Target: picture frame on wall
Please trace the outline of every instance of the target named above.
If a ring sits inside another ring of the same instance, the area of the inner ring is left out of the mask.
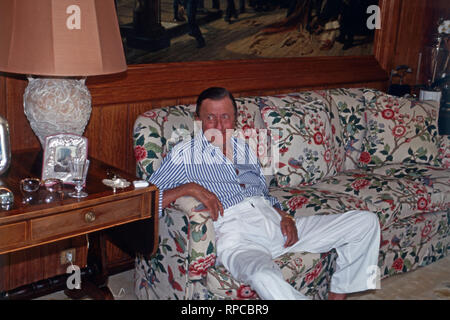
[[[256,59],[271,59],[305,57],[365,56],[374,54],[375,29],[381,29],[381,13],[380,0],[300,0],[254,1],[232,1],[201,1],[194,5],[193,14],[187,19],[187,11],[181,9],[182,5],[171,0],[135,0],[139,5],[135,6],[129,5],[133,0],[116,0],[117,10],[121,32],[127,43],[125,53],[128,64],[137,64],[200,61]],[[144,35],[147,29],[158,30],[158,36]],[[189,26],[195,29],[195,37],[191,31]]]
[[[64,183],[73,184],[69,163],[72,157],[81,157],[87,160],[88,143],[88,139],[85,137],[73,134],[59,134],[46,137],[43,157],[42,178],[43,181],[50,178],[60,179]]]

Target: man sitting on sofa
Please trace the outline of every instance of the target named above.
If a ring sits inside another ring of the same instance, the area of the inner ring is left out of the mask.
[[[160,210],[167,207],[181,196],[192,196],[203,204],[196,211],[208,211],[213,220],[216,234],[217,263],[223,264],[235,278],[250,285],[262,299],[308,299],[284,280],[281,271],[272,259],[288,252],[300,251],[317,253],[326,252],[335,247],[338,254],[336,271],[332,277],[328,299],[344,299],[347,293],[375,289],[375,283],[371,279],[372,272],[377,264],[380,234],[378,218],[374,213],[355,210],[340,214],[293,218],[283,211],[277,199],[269,195],[267,186],[256,156],[245,142],[232,136],[238,111],[232,94],[223,88],[212,87],[202,92],[197,99],[196,118],[201,121],[202,129],[193,139],[179,143],[173,149],[164,159],[160,167],[148,180],[160,189]]]

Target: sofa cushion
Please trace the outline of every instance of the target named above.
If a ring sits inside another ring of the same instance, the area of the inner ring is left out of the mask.
[[[393,178],[406,178],[419,181],[430,184],[438,180],[446,184],[450,184],[450,170],[447,168],[442,168],[428,165],[424,164],[410,164],[406,163],[404,164],[392,164],[381,167],[371,167],[366,169],[365,171],[374,174],[388,177]],[[430,180],[428,182],[425,180]]]
[[[235,99],[238,111],[237,118],[237,127],[241,128],[245,131],[247,129],[254,129],[252,128],[260,129],[265,127],[260,113],[260,109],[266,105],[266,100],[262,97],[240,97]]]
[[[257,157],[261,166],[262,171],[265,176],[267,185],[273,184],[275,171],[272,159],[274,158],[272,152],[273,150],[270,137],[269,132],[265,127],[260,110],[271,104],[266,97],[250,97],[248,98],[236,98],[236,100],[238,111],[236,130],[234,136],[238,137],[246,142]]]
[[[437,120],[439,107],[437,102],[425,101],[417,101],[388,95],[382,92],[371,90],[365,90],[364,96],[366,105],[367,125],[367,133],[364,139],[364,150],[361,155],[360,162],[361,166],[381,166],[394,163],[425,163],[439,166],[438,153],[439,142]]]
[[[268,106],[262,109],[262,116],[267,128],[270,129],[272,142],[279,151],[279,157],[276,165],[278,169],[276,176],[278,187],[293,187],[303,184],[313,183],[327,176],[332,176],[338,172],[343,160],[343,150],[336,139],[336,129],[331,120],[330,107],[318,99],[307,102],[298,97],[283,96],[269,97],[274,106]]]
[[[345,150],[345,156],[342,170],[349,170],[357,168],[362,150],[363,139],[366,131],[366,119],[364,115],[365,110],[364,89],[360,88],[340,88],[336,89],[329,89],[328,93],[331,98],[332,104],[332,109],[336,109],[342,130],[340,131]]]
[[[433,173],[424,168],[421,172],[422,178],[411,179],[406,175],[400,178],[387,176],[356,170],[344,172],[336,176],[324,179],[319,183],[312,187],[333,192],[344,193],[350,196],[356,197],[364,202],[369,211],[377,213],[379,217],[381,225],[386,227],[401,219],[423,213],[445,210],[450,206],[450,185],[447,177],[433,177]]]
[[[293,216],[300,217],[315,215],[338,214],[357,209],[362,210],[369,210],[365,202],[357,197],[336,191],[331,191],[324,189],[316,188],[309,186],[303,186],[296,188],[276,188],[274,187],[269,189],[271,195],[276,197],[280,201],[283,210],[287,212]]]

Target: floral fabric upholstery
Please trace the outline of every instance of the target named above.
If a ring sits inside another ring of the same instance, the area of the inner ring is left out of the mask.
[[[315,254],[303,252],[295,253],[288,253],[275,259],[274,260],[282,272],[284,279],[300,292],[303,294],[316,299],[323,299],[327,297],[328,292],[329,280],[328,275],[335,270],[335,265],[336,255],[335,251],[323,254]],[[223,266],[208,269],[207,282],[211,292],[215,297],[236,300],[247,299],[251,300],[260,298],[256,292],[252,290],[250,286],[235,280]]]
[[[151,110],[144,113],[137,118],[134,125],[133,139],[134,145],[134,152],[137,164],[137,176],[147,179],[160,165],[163,159],[172,148],[177,143],[190,136],[194,129],[194,119],[195,105],[180,105],[176,106]]]
[[[365,103],[363,93],[365,89],[359,88],[352,88],[348,89],[344,88],[340,88],[336,89],[331,89],[328,91],[332,102],[332,108],[337,110],[338,115],[342,129],[340,133],[344,144],[345,154],[344,162],[342,170],[349,170],[357,168],[359,163],[363,145],[363,141],[366,131]]]
[[[139,299],[258,299],[257,294],[246,284],[233,279],[223,266],[215,266],[215,235],[212,221],[208,214],[193,212],[193,208],[199,203],[195,200],[184,198],[180,198],[171,209],[165,209],[159,221],[159,246],[156,254],[149,258],[139,254],[136,259],[135,292]],[[330,274],[334,273],[336,256],[335,251],[323,254],[299,253],[288,253],[274,260],[280,268],[285,279],[302,293],[318,299],[327,298]]]
[[[243,97],[241,98],[235,98],[238,111],[237,119],[238,127],[243,129],[241,130],[254,129],[260,129],[265,128],[263,121],[261,116],[260,109],[266,106],[266,101],[264,97],[260,97],[250,98]]]
[[[377,91],[362,89],[332,89],[282,95],[241,98],[237,99],[238,110],[237,127],[243,129],[239,132],[257,152],[261,144],[273,144],[270,128],[278,118],[285,128],[293,123],[297,109],[302,110],[304,119],[321,119],[326,128],[323,141],[335,148],[336,161],[333,169],[301,185],[285,186],[275,174],[269,189],[270,194],[278,198],[286,212],[297,217],[314,215],[337,214],[356,209],[372,211],[378,215],[381,228],[381,240],[378,264],[382,278],[416,269],[448,255],[450,244],[450,137],[436,135],[433,107],[400,101],[394,118],[384,120],[382,112],[388,108],[384,101],[383,109],[378,109],[377,100],[387,96]],[[173,206],[164,210],[159,220],[159,245],[156,254],[150,257],[141,256],[136,257],[135,292],[139,299],[259,299],[251,287],[234,279],[222,266],[216,265],[215,234],[212,222],[207,213],[196,213],[191,210],[199,203],[195,199],[184,197],[177,200]],[[176,142],[192,135],[194,129],[193,104],[152,110],[140,116],[135,122],[134,141],[138,177],[148,178]],[[286,280],[301,292],[315,299],[326,299],[331,277],[336,267],[336,251],[318,254],[303,252],[287,254],[275,259]],[[385,133],[393,130],[399,119],[406,119],[409,114],[410,126],[418,135],[410,148],[400,140],[401,146],[391,153],[392,159],[383,153],[386,143],[392,144],[396,136]],[[296,160],[311,145],[301,141],[286,146]],[[383,143],[371,145],[374,136]],[[325,161],[321,158],[316,160],[318,166],[323,166]],[[384,132],[374,131],[369,128],[382,128]],[[314,111],[314,115],[306,114],[305,110]],[[421,116],[418,109],[427,111]],[[333,136],[326,137],[329,132],[330,127]],[[273,111],[281,115],[270,116]],[[291,119],[285,119],[289,111]],[[313,134],[310,143],[315,143]]]
[[[361,165],[376,166],[382,166],[387,164],[411,162],[416,163],[423,163],[439,165],[438,154],[438,149],[439,145],[437,119],[439,107],[437,102],[425,101],[427,102],[419,102],[403,98],[391,96],[384,93],[371,90],[367,90],[364,94],[366,107],[367,125],[367,132],[364,141],[364,149],[360,161]]]
[[[450,168],[450,135],[445,135],[447,136],[440,136],[439,146],[438,153],[438,159],[441,164],[442,168]]]
[[[415,259],[425,259],[425,253],[431,257],[444,257],[450,244],[447,237],[450,236],[450,213],[448,209],[450,205],[450,178],[447,171],[447,177],[435,178],[442,182],[441,189],[445,185],[446,191],[438,191],[433,195],[440,194],[439,198],[445,197],[444,203],[440,202],[432,208],[433,204],[428,206],[436,212],[419,209],[413,204],[416,198],[412,200],[398,196],[395,201],[385,200],[384,197],[390,197],[389,189],[399,186],[393,182],[399,179],[389,179],[386,184],[382,178],[376,176],[364,179],[382,187],[382,191],[378,192],[376,187],[369,184],[358,190],[362,193],[358,197],[356,194],[358,187],[352,188],[352,182],[363,181],[363,177],[355,177],[351,174],[338,176],[337,180],[328,179],[327,183],[322,182],[313,186],[298,188],[271,188],[271,194],[279,199],[285,211],[296,217],[318,214],[336,214],[356,209],[372,211],[378,215],[382,231],[379,266],[384,276],[412,270],[426,263],[422,261],[408,265],[403,269],[398,270],[392,267],[394,257],[402,257],[402,259],[409,255],[409,260],[416,253],[421,255]],[[419,246],[427,246],[427,241],[435,241],[440,243],[438,248],[431,248],[426,252],[422,250],[417,252]],[[408,185],[414,191],[420,190],[417,184],[412,183]],[[394,242],[402,237],[402,243],[401,247]],[[414,234],[409,228],[415,224]],[[394,246],[387,244],[393,239]],[[420,177],[416,177],[417,181],[423,181]],[[396,250],[397,255],[391,255]],[[338,180],[340,184],[333,184]],[[400,215],[407,216],[401,219]],[[406,186],[409,182],[403,182]],[[355,182],[355,186],[361,185]],[[432,231],[427,229],[432,227]]]
[[[272,142],[279,151],[279,159],[276,165],[278,170],[276,175],[278,187],[295,187],[301,185],[313,183],[325,177],[334,175],[339,171],[343,160],[343,155],[340,141],[336,141],[336,127],[332,120],[332,114],[329,106],[322,101],[309,95],[299,96],[270,96],[270,100],[273,104],[262,109],[263,120],[271,133]]]
[[[280,202],[284,211],[295,217],[304,217],[314,215],[319,215],[338,214],[356,209],[361,210],[368,210],[368,207],[364,201],[354,196],[343,193],[330,191],[312,186],[303,186],[300,188],[278,188],[274,187],[270,188],[270,194],[276,197]]]
[[[380,246],[379,265],[382,278],[397,274],[411,271],[419,267],[427,265],[448,255],[450,248],[450,211],[419,214],[405,219],[400,219],[390,226],[382,229]]]
[[[159,245],[156,254],[149,258],[142,255],[137,255],[135,263],[135,293],[139,299],[146,300],[153,299],[176,300],[185,298],[189,280],[188,273],[188,241],[189,235],[188,231],[189,225],[187,214],[171,209],[165,209],[159,219]]]
[[[434,178],[428,174],[428,170],[421,171],[422,175],[414,180],[407,177],[401,178],[394,177],[390,178],[385,176],[369,173],[362,173],[356,170],[342,173],[333,177],[327,178],[318,183],[313,187],[346,194],[356,197],[364,202],[368,210],[373,212],[378,213],[381,225],[386,227],[398,220],[426,212],[432,212],[446,210],[450,205],[450,185],[448,177],[442,178]]]

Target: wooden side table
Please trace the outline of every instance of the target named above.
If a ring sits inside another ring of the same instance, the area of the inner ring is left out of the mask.
[[[64,194],[62,198],[49,203],[44,202],[45,188],[41,187],[35,201],[30,204],[21,203],[23,198],[20,189],[20,181],[25,178],[30,177],[40,178],[40,173],[35,164],[39,162],[41,155],[37,150],[13,153],[11,167],[0,179],[0,183],[11,190],[14,194],[14,206],[9,210],[0,210],[0,254],[16,251],[89,233],[88,267],[90,271],[87,279],[82,279],[82,290],[66,290],[66,294],[74,298],[80,298],[87,294],[96,299],[110,299],[114,298],[106,285],[108,276],[106,270],[105,231],[110,228],[131,223],[153,219],[152,223],[153,229],[153,244],[157,243],[158,194],[156,186],[151,185],[144,188],[135,189],[133,184],[125,189],[113,189],[103,184],[102,180],[107,178],[107,172],[112,172],[131,182],[137,178],[102,162],[92,158],[84,190],[89,194],[87,198],[77,199],[68,197],[67,193],[74,188],[70,185],[64,185]],[[153,250],[157,249],[154,244]]]

